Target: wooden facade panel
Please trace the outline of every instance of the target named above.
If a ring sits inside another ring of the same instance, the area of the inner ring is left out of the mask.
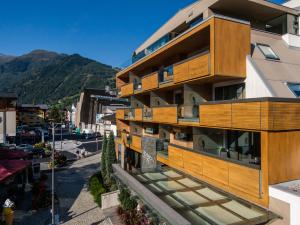
[[[169,165],[169,161],[168,158],[165,157],[158,154],[157,155],[157,161],[158,161],[166,165]]]
[[[299,161],[300,157],[300,131],[289,131],[285,132],[268,132],[266,137],[262,140],[263,143],[267,142],[268,154],[268,159],[269,183],[270,185],[293,180],[300,179],[300,165]]]
[[[199,154],[187,151],[183,151],[183,155],[184,169],[186,172],[195,176],[202,176],[203,174],[202,160],[202,156]]]
[[[296,129],[300,129],[300,104],[295,102],[271,102],[270,105],[270,125],[273,130],[283,130]]]
[[[259,170],[254,169],[245,167],[235,164],[229,163],[229,188],[237,189],[238,190],[254,196],[257,197],[260,195],[260,190],[259,186],[260,180],[260,174]]]
[[[116,112],[116,119],[124,120],[124,114],[125,110],[123,109],[117,109]]]
[[[121,87],[121,94],[122,98],[124,96],[128,96],[133,94],[134,92],[134,90],[133,83],[129,83],[131,84],[127,84]]]
[[[189,79],[193,79],[208,75],[209,75],[209,54],[207,54],[195,58],[190,61],[189,62]]]
[[[174,66],[173,70],[174,74],[174,83],[182,82],[188,79],[188,73],[189,67],[188,63],[183,63],[175,65]]]
[[[218,104],[214,105],[200,105],[199,107],[200,125],[204,126],[221,127],[231,127],[231,104]]]
[[[158,107],[152,108],[152,114],[153,112],[152,118],[152,122],[164,123],[168,123],[175,124],[177,123],[177,108],[176,106],[172,106],[170,107]]]
[[[180,149],[173,146],[168,146],[168,153],[169,165],[176,168],[183,169],[183,157],[182,152],[184,152]]]
[[[137,121],[142,121],[142,116],[143,118],[142,113],[142,108],[136,108],[135,111],[135,115],[134,119]]]
[[[131,145],[130,146],[135,150],[139,152],[142,152],[141,141],[141,137],[136,135],[132,135],[131,141]]]
[[[250,34],[251,30],[249,24],[244,24],[232,21],[230,21],[218,18],[215,18],[214,23],[214,49],[210,51],[214,51],[214,74],[231,76],[240,77],[246,77],[246,57],[250,52]]]
[[[142,91],[145,91],[153,89],[158,88],[158,73],[156,73],[158,72],[154,73],[143,78],[142,79]]]
[[[245,103],[236,103],[232,104],[232,128],[251,129],[255,129],[259,130],[261,127],[261,115],[260,102],[249,102]]]
[[[224,161],[215,159],[210,157],[203,156],[203,175],[211,180],[215,181],[221,184],[221,185],[225,185],[228,186],[228,178],[229,176],[228,163]]]
[[[209,66],[210,68],[209,61],[209,54],[205,54],[205,55],[196,56],[190,59],[180,63],[174,65],[174,81],[175,83],[184,82],[193,79],[199,78],[203,76],[209,75]]]
[[[120,90],[122,86],[126,84],[122,79],[118,78],[116,78],[116,86],[118,90]]]

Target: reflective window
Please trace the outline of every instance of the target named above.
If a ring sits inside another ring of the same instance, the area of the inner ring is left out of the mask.
[[[279,60],[280,60],[280,59],[269,45],[263,44],[257,44],[257,45],[260,50],[264,55],[267,58],[265,59]]]
[[[296,97],[300,97],[300,84],[294,83],[287,83],[287,84],[289,88],[294,94]]]

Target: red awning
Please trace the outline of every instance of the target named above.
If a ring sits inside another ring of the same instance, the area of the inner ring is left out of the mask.
[[[27,157],[28,155],[28,153],[23,152],[25,151],[19,150],[2,149],[0,149],[0,160],[15,159],[23,159]]]
[[[7,178],[14,175],[23,170],[30,165],[31,165],[31,161],[23,160],[0,160],[0,182],[1,182]]]

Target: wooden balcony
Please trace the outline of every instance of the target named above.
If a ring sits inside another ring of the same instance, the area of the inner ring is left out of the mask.
[[[128,83],[130,84],[127,84],[121,87],[121,97],[124,97],[132,95],[134,92],[134,87],[133,83]]]
[[[168,158],[156,157],[159,161],[171,167],[178,169],[199,179],[205,181],[223,189],[224,190],[238,195],[249,200],[257,203],[261,205],[266,205],[268,197],[261,192],[263,183],[261,181],[261,170],[233,163],[198,153],[186,150],[182,148],[169,145],[168,148]]]
[[[178,63],[174,65],[174,83],[186,82],[187,81],[199,78],[206,76],[210,74],[210,55],[208,54],[202,54],[198,55]]]
[[[177,123],[177,106],[165,106],[163,107],[158,107],[152,108],[152,122],[160,123],[164,123],[175,124]]]
[[[140,108],[136,108],[134,109],[135,111],[135,115],[134,120],[137,121],[142,121],[143,119],[142,110],[144,109]]]
[[[116,112],[116,119],[124,120],[124,115],[125,109],[117,109]]]
[[[160,68],[162,62],[170,62],[170,65],[175,63],[172,57],[176,55],[184,54],[188,55],[193,52],[203,49],[208,48],[209,54],[201,58],[196,57],[193,61],[179,66],[175,69],[178,74],[182,71],[189,71],[188,79],[203,76],[209,72],[210,75],[218,77],[231,77],[244,78],[246,74],[246,62],[245,58],[250,52],[250,32],[251,30],[249,22],[228,18],[230,17],[225,18],[215,15],[207,19],[205,19],[194,27],[173,39],[160,48],[123,70],[117,73],[117,78],[128,78],[130,72],[137,74],[147,71],[154,67]],[[207,58],[209,58],[209,71],[206,64],[207,62]],[[178,75],[178,82],[183,82]],[[185,76],[181,79],[186,79]]]
[[[272,130],[272,131],[300,129],[300,103],[298,99],[263,98],[257,99],[248,99],[232,101],[212,102],[204,103],[199,106],[200,126],[227,128],[232,129],[267,130]]]
[[[142,91],[148,91],[153,89],[158,88],[158,72],[154,72],[156,73],[153,73],[142,78]]]

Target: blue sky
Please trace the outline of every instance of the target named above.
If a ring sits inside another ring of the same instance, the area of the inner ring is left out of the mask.
[[[101,62],[115,66],[119,66],[129,59],[133,50],[137,47],[161,25],[180,9],[195,1],[193,0],[87,0],[12,0],[1,2],[0,25],[0,53],[15,55],[20,55],[31,51],[35,49],[45,49],[69,54],[78,53],[86,57],[94,59]]]

